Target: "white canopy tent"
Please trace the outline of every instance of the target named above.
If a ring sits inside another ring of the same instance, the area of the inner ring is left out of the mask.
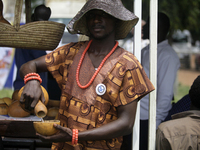
[[[157,18],[158,8],[157,10],[158,4],[158,0],[150,0],[150,17],[151,15],[150,19],[150,79],[153,84],[155,88],[155,90],[154,91],[150,93],[149,114],[149,123],[148,150],[155,150],[156,136],[156,95],[157,75]],[[142,0],[134,0],[134,11],[135,15],[139,17],[139,21],[135,27],[134,35],[138,38],[134,38],[134,55],[139,59],[137,60],[141,61],[141,28]],[[137,111],[134,128],[133,129],[133,133],[132,150],[139,150],[139,134],[140,128],[139,130],[140,116],[140,101],[138,104]]]

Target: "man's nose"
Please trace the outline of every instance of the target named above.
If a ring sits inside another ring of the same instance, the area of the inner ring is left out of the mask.
[[[102,18],[102,16],[98,14],[95,14],[94,18],[94,22],[100,22]]]

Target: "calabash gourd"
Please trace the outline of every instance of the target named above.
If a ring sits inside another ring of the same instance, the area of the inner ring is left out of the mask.
[[[30,113],[26,111],[23,110],[20,105],[20,101],[16,100],[9,106],[8,111],[8,115],[12,117],[26,117],[30,116]]]

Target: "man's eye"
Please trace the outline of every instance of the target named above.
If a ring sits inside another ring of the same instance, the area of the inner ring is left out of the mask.
[[[97,14],[93,13],[90,13],[86,15],[88,19],[92,19],[96,17],[96,16],[101,17],[108,18],[110,15],[106,13]]]
[[[110,16],[106,13],[102,13],[101,16],[103,17],[107,17]]]
[[[90,18],[94,18],[95,16],[95,14],[88,14],[87,17]]]

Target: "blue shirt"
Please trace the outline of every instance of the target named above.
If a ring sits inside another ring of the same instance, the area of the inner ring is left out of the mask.
[[[21,78],[19,74],[19,70],[22,65],[27,62],[34,59],[41,57],[41,56],[46,55],[46,51],[40,50],[34,50],[26,49],[16,48],[15,53],[15,61],[17,68],[17,73],[16,78],[13,85],[14,86],[14,90],[19,89],[24,86],[24,80],[22,79]],[[47,88],[47,72],[43,72],[38,74],[40,75],[40,76],[42,80],[42,84],[41,84],[46,90]]]
[[[156,101],[157,105],[156,112],[156,127],[165,119],[168,114],[168,113],[172,106],[171,103],[173,96],[174,92],[173,89],[176,78],[177,73],[180,66],[180,62],[178,56],[171,46],[169,45],[167,40],[160,42],[157,46],[157,97]],[[149,116],[149,94],[140,100],[140,119],[143,120],[148,120]],[[149,55],[150,54],[149,50],[149,46],[143,48],[141,54],[141,63],[148,77],[149,77],[149,67],[150,62]]]

